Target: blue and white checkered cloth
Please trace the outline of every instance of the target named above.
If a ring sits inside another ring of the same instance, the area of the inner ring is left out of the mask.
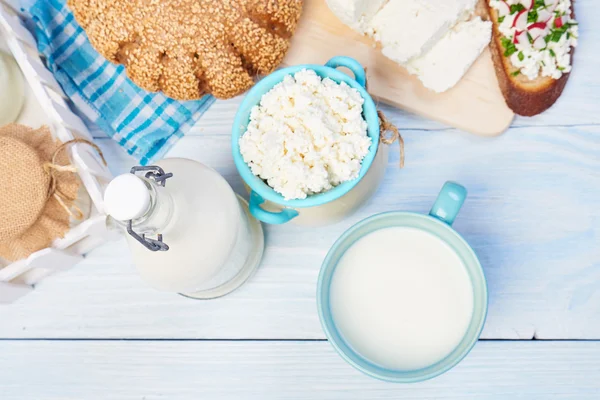
[[[211,96],[204,96],[201,100],[183,102],[170,99],[160,93],[151,93],[139,88],[127,78],[124,68],[110,63],[93,48],[84,31],[76,21],[65,0],[27,0],[22,3],[25,11],[30,13],[35,25],[35,33],[38,43],[38,49],[47,59],[47,65],[79,111],[96,124],[144,165],[161,158],[210,106],[215,99]]]

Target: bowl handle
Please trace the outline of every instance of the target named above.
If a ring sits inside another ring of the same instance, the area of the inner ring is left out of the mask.
[[[452,225],[465,200],[467,195],[467,191],[465,187],[457,183],[448,181],[444,185],[439,194],[429,214],[434,217],[449,225]]]
[[[326,62],[325,66],[332,68],[345,67],[351,70],[354,75],[354,78],[361,86],[366,87],[366,76],[365,71],[363,67],[359,62],[352,58],[345,56],[337,56],[332,58]]]
[[[283,224],[289,221],[294,218],[298,215],[297,211],[292,209],[286,208],[279,212],[272,212],[264,210],[259,206],[265,202],[265,201],[261,196],[254,191],[251,191],[249,205],[249,209],[252,215],[259,220],[266,223],[271,224]]]

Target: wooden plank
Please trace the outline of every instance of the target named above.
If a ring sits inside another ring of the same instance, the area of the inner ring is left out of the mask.
[[[428,399],[498,399],[548,400],[559,399],[596,400],[599,394],[600,370],[600,342],[483,342],[478,344],[467,358],[453,370],[430,381],[406,385],[381,382],[363,375],[349,366],[338,356],[327,342],[152,342],[86,341],[72,342],[4,341],[0,343],[3,400],[34,399],[38,400],[151,399],[242,399],[246,400],[291,399]]]
[[[169,338],[324,338],[316,313],[315,288],[318,269],[328,249],[343,231],[359,220],[375,213],[397,209],[427,212],[444,180],[461,181],[471,192],[455,228],[467,238],[479,255],[489,281],[490,309],[483,337],[516,339],[547,338],[600,338],[600,211],[596,205],[600,189],[599,126],[566,128],[519,128],[492,140],[453,131],[404,131],[407,158],[405,170],[398,170],[397,146],[392,148],[384,182],[375,197],[357,214],[333,226],[314,230],[287,225],[266,227],[267,246],[262,266],[250,282],[232,295],[212,301],[194,301],[175,295],[156,292],[144,285],[134,273],[124,241],[108,245],[92,253],[81,265],[42,282],[34,292],[9,307],[0,307],[0,337]],[[207,134],[200,137],[184,137],[170,155],[197,159],[216,169],[241,193],[244,189],[231,159],[229,135]],[[134,163],[111,140],[100,140],[114,173],[124,172]]]
[[[244,96],[239,96],[235,98],[227,100],[216,100],[195,125],[187,134],[187,136],[222,135],[230,135],[233,121],[238,108],[242,101]],[[448,129],[445,125],[393,107],[382,103],[378,103],[378,108],[382,109],[388,116],[397,118],[399,125],[402,129],[429,129],[433,130],[442,129]],[[105,138],[108,136],[97,127],[90,127],[93,136],[99,138]]]
[[[341,22],[329,9],[324,0],[305,0],[303,14],[287,55],[284,61],[285,65],[306,64],[323,64],[334,56],[343,55],[349,56],[359,61],[367,70],[368,87],[371,94],[382,101],[423,116],[463,130],[481,135],[492,136],[502,133],[507,129],[514,117],[513,112],[507,107],[498,85],[490,53],[487,49],[455,87],[442,94],[438,94],[424,87],[416,77],[411,75],[402,66],[382,55],[380,46],[375,47],[375,41],[352,30]]]
[[[597,50],[600,42],[600,30],[596,28],[595,16],[600,15],[600,2],[592,0],[576,0],[577,19],[580,23],[580,40],[575,56],[574,68],[564,93],[555,105],[544,113],[535,117],[515,117],[512,127],[535,126],[556,126],[600,124],[600,115],[597,111],[597,106],[600,102],[600,76],[597,72],[600,68],[600,54]],[[229,135],[231,131],[231,124],[243,96],[224,101],[219,100],[210,108],[188,135],[224,134]],[[396,122],[399,128],[404,130],[419,129],[435,130],[448,129],[446,125],[388,105],[380,103],[380,107]],[[100,137],[106,137],[103,132],[96,130],[93,135]]]

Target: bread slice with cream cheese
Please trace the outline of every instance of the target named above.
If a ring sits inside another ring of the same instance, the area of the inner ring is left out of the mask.
[[[569,0],[548,0],[518,1],[514,0],[501,4],[486,0],[486,4],[493,26],[493,37],[490,45],[496,73],[500,87],[509,108],[517,114],[524,116],[532,116],[542,113],[553,105],[561,95],[570,76],[570,66],[576,43],[577,28],[575,24],[569,28],[566,24],[574,23],[574,10]],[[536,59],[540,59],[540,65],[526,65],[529,47],[538,54],[531,55]],[[557,74],[549,62],[556,63],[556,67],[565,70]],[[540,32],[534,24],[546,24]],[[544,39],[538,41],[540,49],[533,47],[540,36]],[[559,55],[559,49],[567,50],[566,54]],[[519,43],[519,38],[524,38],[526,42]],[[562,48],[567,40],[568,49]],[[518,32],[525,32],[523,37]],[[514,37],[506,37],[512,33]],[[529,14],[535,14],[535,18]]]

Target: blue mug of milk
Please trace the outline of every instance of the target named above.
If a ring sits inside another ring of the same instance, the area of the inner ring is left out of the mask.
[[[318,278],[317,301],[320,320],[327,337],[337,352],[352,366],[370,376],[387,381],[409,383],[430,379],[447,371],[459,363],[470,351],[477,341],[483,328],[487,312],[487,289],[485,277],[477,256],[465,240],[451,227],[466,197],[466,189],[457,183],[446,182],[428,215],[406,212],[387,212],[370,217],[354,225],[337,240],[325,258]]]

